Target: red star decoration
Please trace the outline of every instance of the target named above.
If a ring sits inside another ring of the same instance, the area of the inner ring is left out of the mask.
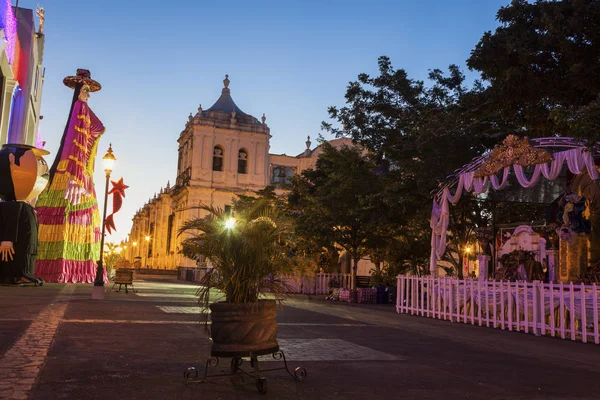
[[[120,178],[119,182],[111,181],[112,185],[113,186],[111,190],[108,194],[118,194],[124,197],[125,197],[125,189],[129,188],[129,186],[125,185],[123,181],[123,178]]]

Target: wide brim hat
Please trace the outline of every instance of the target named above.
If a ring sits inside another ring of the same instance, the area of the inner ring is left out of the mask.
[[[95,92],[101,90],[101,87],[100,83],[92,79],[91,78],[91,74],[89,70],[83,69],[77,69],[76,76],[69,76],[63,79],[63,83],[68,87],[75,89],[78,84],[87,84],[89,87],[91,92]]]
[[[2,145],[2,148],[22,148],[27,150],[31,150],[36,156],[40,156],[40,157],[51,154],[50,153],[50,151],[29,145],[17,143],[8,143]]]

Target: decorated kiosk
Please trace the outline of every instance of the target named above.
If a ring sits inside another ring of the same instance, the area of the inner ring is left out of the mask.
[[[507,280],[539,280],[551,282],[564,282],[583,281],[591,276],[597,276],[600,263],[600,187],[598,183],[599,174],[594,157],[600,157],[600,146],[589,149],[584,143],[571,138],[558,137],[530,139],[510,135],[491,152],[475,159],[455,172],[450,178],[434,195],[431,222],[432,229],[430,267],[431,276],[437,276],[438,262],[446,251],[446,243],[449,226],[450,207],[458,203],[463,194],[473,192],[481,198],[489,198],[491,193],[505,190],[512,191],[537,190],[537,194],[547,200],[546,221],[540,225],[523,223],[515,226],[491,226],[491,235],[481,245],[481,254],[477,255],[479,267],[478,279],[482,281],[492,277]]]

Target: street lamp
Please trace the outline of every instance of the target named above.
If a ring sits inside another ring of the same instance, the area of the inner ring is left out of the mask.
[[[94,283],[94,288],[92,298],[95,299],[104,299],[104,282],[103,277],[104,273],[103,264],[103,253],[105,237],[105,222],[107,210],[108,194],[110,176],[115,164],[116,160],[112,150],[112,144],[109,144],[109,149],[102,159],[106,178],[102,224],[102,229],[100,249],[101,249],[100,256],[100,260],[98,260],[95,280]]]

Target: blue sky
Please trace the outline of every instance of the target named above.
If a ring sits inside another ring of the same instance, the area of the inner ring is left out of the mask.
[[[406,69],[412,78],[425,79],[430,68],[445,68],[452,63],[464,66],[471,50],[485,31],[496,29],[496,11],[510,0],[400,0],[340,1],[336,0],[230,1],[184,0],[179,1],[135,0],[99,0],[95,1],[49,0],[41,4],[46,10],[44,65],[46,69],[42,105],[40,131],[53,160],[65,125],[72,92],[62,84],[63,77],[74,74],[77,68],[88,68],[104,89],[93,95],[88,103],[107,128],[99,147],[99,158],[103,155],[111,142],[118,161],[112,177],[116,180],[122,176],[129,186],[122,210],[116,217],[117,232],[108,239],[114,241],[127,237],[134,212],[169,180],[173,183],[176,175],[177,140],[190,112],[195,113],[199,103],[206,109],[220,96],[224,74],[230,74],[232,97],[243,111],[259,118],[265,112],[271,131],[271,153],[297,154],[303,151],[307,135],[316,138],[330,105],[343,105],[346,85],[360,73],[377,74],[377,56],[388,55],[395,67]],[[100,203],[102,199],[104,173],[98,161],[95,180]],[[20,0],[19,7],[35,8],[37,1]]]

